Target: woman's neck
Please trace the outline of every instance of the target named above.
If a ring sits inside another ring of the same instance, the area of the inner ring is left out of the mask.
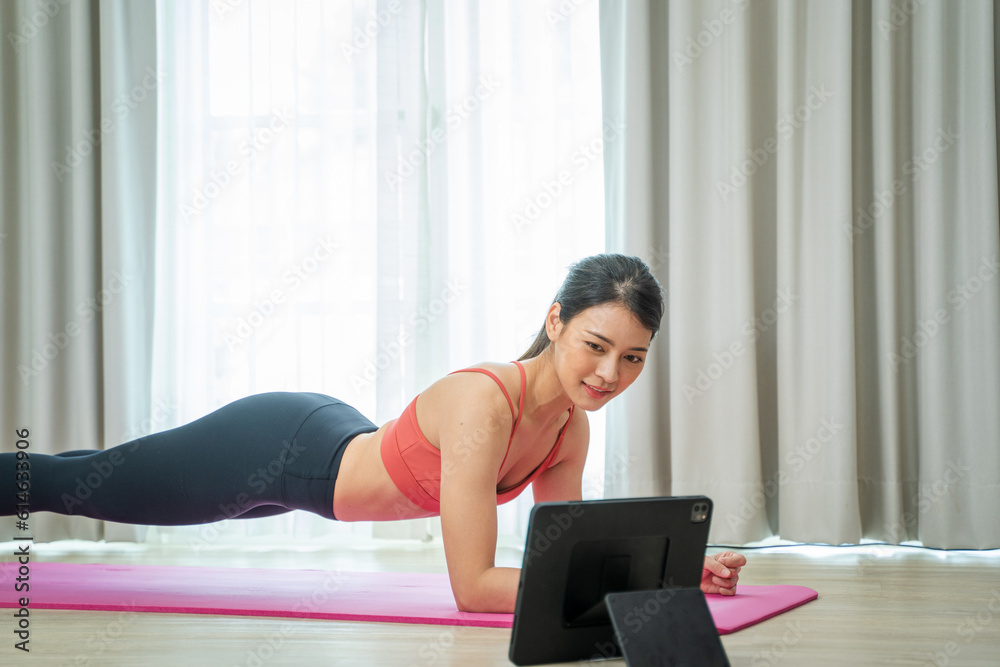
[[[532,420],[544,424],[558,419],[561,414],[570,408],[573,404],[563,389],[556,373],[553,351],[551,345],[538,356],[521,362],[525,369],[526,377],[525,411],[532,415]]]

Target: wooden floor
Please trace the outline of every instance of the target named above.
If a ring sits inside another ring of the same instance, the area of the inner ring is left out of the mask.
[[[778,547],[760,550],[744,550],[749,562],[741,577],[741,584],[804,584],[819,591],[820,599],[721,639],[732,664],[755,667],[814,665],[1000,666],[1000,552],[942,552],[909,548],[867,547]],[[511,631],[499,629],[148,613],[133,614],[31,610],[31,655],[14,650],[12,610],[3,610],[0,626],[0,665],[241,665],[398,665],[417,667],[510,665],[506,654]],[[422,544],[297,550],[220,548],[197,556],[181,548],[123,544],[88,547],[38,544],[34,546],[35,561],[126,563],[141,564],[444,572],[444,558],[439,546]],[[501,553],[502,564],[517,564],[517,552]],[[602,665],[624,665],[621,660],[598,662]]]

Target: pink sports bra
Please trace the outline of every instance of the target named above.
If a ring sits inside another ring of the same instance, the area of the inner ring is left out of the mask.
[[[383,436],[380,449],[381,457],[389,475],[399,490],[414,504],[428,511],[440,513],[441,451],[429,442],[421,432],[416,416],[416,396],[398,419],[389,424]],[[540,474],[550,466],[557,455],[567,427],[575,409],[574,405],[570,409],[570,417],[560,431],[556,442],[547,457],[526,479],[514,486],[497,492],[497,505],[502,504],[514,499]],[[501,471],[506,459],[523,411],[524,398],[525,372],[521,363],[514,361],[520,372],[521,386],[518,411],[515,416],[513,403],[505,387],[496,375],[486,369],[474,368],[463,369],[454,372],[478,372],[488,375],[497,383],[508,402],[514,421],[506,453],[500,467]]]

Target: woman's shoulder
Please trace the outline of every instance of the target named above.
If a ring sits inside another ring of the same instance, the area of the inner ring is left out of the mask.
[[[467,365],[451,372],[430,385],[423,393],[436,398],[443,398],[449,402],[474,403],[481,406],[492,405],[503,408],[509,414],[511,405],[516,413],[521,392],[521,376],[517,364],[488,361]]]
[[[451,372],[442,379],[453,384],[467,384],[463,381],[471,380],[471,384],[487,387],[494,386],[501,386],[512,399],[516,408],[521,389],[521,373],[517,364],[510,362],[506,363],[490,361],[483,361],[460,368]]]
[[[484,373],[476,371],[466,372],[456,371],[438,380],[425,389],[417,398],[418,420],[435,442],[445,423],[488,423],[501,432],[509,432],[512,428],[518,407],[520,392],[520,379],[516,365],[483,361],[461,370],[480,369],[489,371],[497,380]],[[497,379],[507,391],[510,402],[500,389]]]

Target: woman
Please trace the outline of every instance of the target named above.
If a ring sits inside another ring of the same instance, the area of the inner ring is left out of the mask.
[[[231,518],[255,518],[303,509],[340,521],[375,521],[440,516],[449,575],[458,609],[481,612],[513,612],[519,580],[519,569],[494,567],[497,534],[496,509],[531,485],[535,501],[581,500],[581,481],[590,435],[585,411],[598,410],[637,379],[664,312],[660,286],[640,259],[605,253],[575,263],[550,308],[533,346],[516,363],[484,363],[440,378],[412,401],[401,417],[378,428],[344,402],[314,393],[268,393],[241,399],[187,425],[105,450],[31,456],[30,511],[49,511],[120,522],[156,525],[189,525]],[[733,595],[744,558],[728,551],[705,559],[701,590]],[[12,514],[14,454],[0,455],[0,513]]]

